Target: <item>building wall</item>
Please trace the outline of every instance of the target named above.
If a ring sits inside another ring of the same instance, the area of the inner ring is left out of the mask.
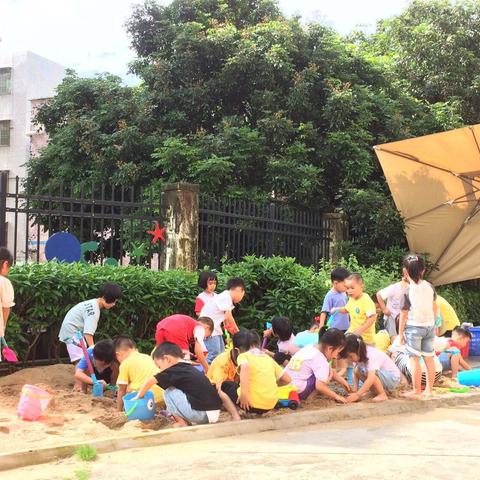
[[[46,144],[47,138],[44,132],[37,133],[31,128],[35,109],[42,102],[54,96],[56,87],[60,84],[65,75],[65,68],[58,64],[31,52],[12,53],[0,50],[0,68],[8,67],[12,68],[11,81],[11,92],[7,95],[0,95],[0,120],[10,120],[10,147],[0,147],[0,170],[10,171],[9,191],[13,192],[15,188],[15,177],[25,178],[26,174],[25,165],[31,154],[38,154],[38,149]],[[22,260],[26,259],[27,232],[26,215],[20,214],[17,218],[17,259]],[[7,214],[8,247],[13,251],[14,243],[14,226],[15,219],[13,214]],[[31,239],[31,231],[28,235]]]

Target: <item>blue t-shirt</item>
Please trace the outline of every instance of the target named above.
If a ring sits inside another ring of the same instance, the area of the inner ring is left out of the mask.
[[[330,312],[332,308],[337,307],[345,307],[348,301],[347,293],[341,293],[334,290],[330,290],[325,296],[322,308],[322,313],[325,312],[327,313],[327,321],[330,316]],[[349,319],[348,313],[344,313],[338,312],[333,318],[331,328],[336,328],[342,330],[348,330],[350,324]]]
[[[85,356],[84,355],[78,363],[76,367],[78,369],[84,370],[88,370],[88,367],[87,362],[85,358]],[[90,347],[87,350],[92,366],[94,366],[94,361],[93,352],[94,346]]]

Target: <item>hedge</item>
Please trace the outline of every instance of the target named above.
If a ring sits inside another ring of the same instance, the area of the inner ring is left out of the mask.
[[[124,297],[112,310],[102,313],[96,337],[101,338],[124,334],[132,335],[137,341],[141,350],[148,351],[152,347],[155,325],[160,319],[173,313],[193,314],[194,299],[199,291],[197,285],[197,274],[183,271],[165,271],[158,272],[139,267],[114,267],[50,262],[46,264],[29,264],[17,265],[12,268],[9,276],[15,288],[16,302],[7,332],[7,339],[25,360],[38,341],[45,342],[52,356],[58,356],[57,334],[62,321],[69,308],[79,302],[96,296],[100,285],[107,281],[117,282],[123,287]],[[251,256],[238,263],[224,264],[219,274],[219,291],[224,289],[227,279],[233,277],[242,277],[246,283],[246,296],[234,313],[235,317],[242,327],[261,329],[264,322],[276,315],[283,315],[292,318],[296,331],[308,327],[313,317],[320,313],[323,298],[330,287],[330,272],[333,266],[326,262],[317,269],[304,267],[291,258],[276,257],[266,258]],[[440,290],[457,310],[461,319],[467,321],[475,320],[480,306],[480,294],[475,290],[468,290],[459,286],[451,286]],[[352,271],[360,272],[364,276],[367,293],[372,294],[396,280],[398,272],[388,271],[381,267],[361,267],[353,257],[342,264]]]

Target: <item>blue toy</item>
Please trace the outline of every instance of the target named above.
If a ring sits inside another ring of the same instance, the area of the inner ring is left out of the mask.
[[[132,392],[127,394],[123,397],[123,401],[125,413],[129,420],[139,420],[143,421],[152,420],[155,415],[155,408],[154,397],[153,392],[147,391],[144,397],[140,399],[133,400],[136,396],[138,392]]]
[[[479,387],[480,385],[480,369],[470,370],[462,371],[458,372],[458,383],[462,385],[468,386]]]
[[[83,334],[79,331],[77,334],[79,344],[82,350],[87,364],[87,368],[90,374],[91,380],[92,378],[93,387],[92,389],[93,397],[103,397],[103,385],[97,380],[86,346],[84,342]]]

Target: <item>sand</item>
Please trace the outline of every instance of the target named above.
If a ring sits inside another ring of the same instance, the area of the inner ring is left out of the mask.
[[[128,422],[124,413],[116,411],[116,402],[112,392],[108,392],[106,397],[95,399],[91,395],[73,391],[73,376],[74,370],[71,365],[54,365],[44,367],[26,368],[6,377],[0,377],[0,441],[2,441],[2,453],[70,443],[85,442],[95,439],[124,436],[159,430],[171,427],[172,421],[158,414],[153,421],[148,422],[132,421]],[[52,394],[52,400],[43,417],[33,423],[21,420],[15,415],[22,388],[26,384],[34,384]],[[335,406],[335,401],[313,395],[301,404],[301,409],[316,410]],[[292,411],[286,407],[266,413],[266,417],[288,414]],[[228,421],[230,417],[226,412],[221,412],[220,421]],[[244,414],[243,418],[258,418],[252,414]]]

